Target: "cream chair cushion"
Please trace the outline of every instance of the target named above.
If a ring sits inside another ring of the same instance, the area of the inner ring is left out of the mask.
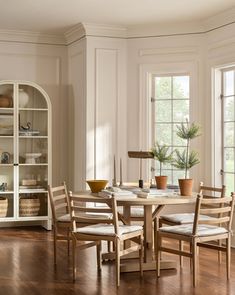
[[[163,220],[169,221],[175,223],[183,224],[192,223],[194,222],[194,213],[178,213],[176,214],[172,214],[162,215],[160,218]],[[207,220],[215,219],[216,218],[205,215],[199,215],[199,219],[200,221]]]
[[[96,225],[92,225],[76,229],[76,233],[77,233],[92,235],[110,236],[114,236],[116,235],[115,232],[114,227],[113,225],[105,224],[94,224]],[[143,228],[142,226],[138,225],[119,225],[119,234],[120,236],[124,234],[142,230]]]
[[[183,224],[185,225],[166,226],[160,228],[159,231],[162,232],[184,235],[188,236],[192,235],[193,228],[193,224]],[[207,225],[199,224],[197,230],[197,236],[200,237],[214,235],[219,234],[228,233],[227,229],[220,227],[211,225]]]

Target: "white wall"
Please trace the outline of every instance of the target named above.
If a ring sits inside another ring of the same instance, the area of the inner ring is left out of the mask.
[[[127,127],[128,131],[128,140],[127,144],[128,150],[149,150],[153,144],[150,137],[151,133],[150,114],[151,116],[151,104],[150,100],[151,96],[149,82],[151,74],[182,73],[189,73],[191,77],[191,102],[191,112],[190,116],[192,121],[195,121],[202,125],[203,133],[204,134],[204,112],[200,112],[203,104],[203,89],[204,85],[202,83],[204,74],[203,61],[203,38],[201,35],[195,36],[187,35],[185,36],[159,37],[143,38],[128,40],[128,61],[127,68],[128,86],[127,90],[128,96],[128,123]],[[129,180],[138,179],[138,162],[133,159],[129,159],[128,164],[128,176]],[[202,164],[204,161],[204,141],[205,135],[204,135],[192,142],[192,146],[199,151]],[[199,180],[204,179],[203,164],[195,167],[192,171],[192,176],[195,180],[195,187],[198,187]],[[144,180],[148,181],[151,175],[146,172],[144,176]],[[146,159],[144,162],[147,168],[150,161]]]
[[[86,40],[84,39],[79,42],[73,43],[68,49],[69,78],[68,92],[69,110],[68,116],[69,122],[68,135],[69,133],[69,151],[68,155],[69,161],[68,160],[69,180],[70,188],[77,191],[85,188],[86,172],[86,70]]]
[[[20,42],[7,42],[1,41],[0,46],[0,79],[2,80],[9,79],[33,81],[41,86],[48,94],[51,100],[52,106],[52,160],[53,164],[52,171],[52,183],[55,185],[59,184],[64,180],[68,180],[68,176],[66,155],[68,155],[67,116],[68,118],[67,99],[67,51],[65,46],[42,44],[36,44]]]
[[[121,157],[122,159],[124,168],[126,163],[126,127],[127,123],[126,118],[126,41],[121,39],[107,38],[87,37],[87,89],[86,132],[87,136],[86,140],[87,144],[86,151],[87,166],[86,177],[89,179],[108,179],[111,186],[113,175],[113,159],[115,154],[117,167]],[[123,177],[127,177],[125,171]]]

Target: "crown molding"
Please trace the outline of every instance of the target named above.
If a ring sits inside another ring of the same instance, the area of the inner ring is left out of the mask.
[[[127,28],[123,26],[117,26],[105,24],[99,24],[87,23],[83,23],[86,33],[87,36],[107,37],[118,38],[126,38],[127,30]]]
[[[158,23],[146,25],[131,26],[127,27],[104,24],[84,23],[80,23],[64,33],[59,34],[51,34],[27,31],[7,30],[0,30],[0,42],[7,42],[28,43],[35,44],[58,45],[66,46],[80,40],[85,37],[105,37],[112,38],[133,39],[155,37],[162,37],[182,35],[205,34],[209,32],[214,31],[220,28],[235,24],[235,5],[232,9],[225,11],[207,19],[195,22],[169,23]]]
[[[202,21],[204,22],[205,30],[208,32],[227,25],[235,22],[235,5],[233,8],[220,13]]]
[[[86,36],[86,31],[84,25],[81,23],[78,24],[74,26],[64,34],[66,41],[66,45],[69,45],[75,42],[80,40],[81,39]]]
[[[26,31],[6,30],[0,30],[0,42],[10,42],[38,44],[59,45],[65,45],[65,37],[62,35],[48,34],[37,32]]]

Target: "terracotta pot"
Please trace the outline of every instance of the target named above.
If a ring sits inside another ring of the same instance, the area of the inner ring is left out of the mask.
[[[167,187],[167,176],[155,176],[156,183],[157,189],[166,189]]]
[[[180,190],[180,194],[183,196],[190,196],[192,195],[193,179],[178,179]]]

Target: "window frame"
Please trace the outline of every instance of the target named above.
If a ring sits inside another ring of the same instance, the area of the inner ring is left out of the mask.
[[[188,107],[188,115],[189,123],[191,120],[191,101],[192,103],[191,94],[192,92],[191,87],[192,79],[192,75],[190,71],[183,71],[175,73],[173,72],[158,74],[160,73],[152,73],[151,80],[151,136],[153,145],[156,141],[155,135],[156,133],[156,128],[155,128],[157,123],[164,124],[171,124],[171,144],[169,146],[172,151],[177,148],[182,148],[187,147],[183,145],[179,146],[174,146],[173,138],[174,132],[174,126],[181,123],[182,121],[178,122],[174,121],[174,112],[173,114],[174,101],[188,101],[189,106]],[[163,98],[157,99],[155,96],[155,79],[161,77],[171,77],[171,98]],[[173,82],[174,77],[180,77],[183,76],[187,76],[189,79],[189,98],[174,98],[173,91],[174,91]],[[157,122],[155,114],[156,114],[156,101],[170,101],[171,105],[171,121],[161,122]],[[166,169],[163,168],[164,172],[169,170],[172,184],[177,184],[174,181],[174,171],[184,171],[174,168],[171,164],[171,167]],[[151,164],[151,174],[153,179],[156,172],[156,167],[154,159]]]

